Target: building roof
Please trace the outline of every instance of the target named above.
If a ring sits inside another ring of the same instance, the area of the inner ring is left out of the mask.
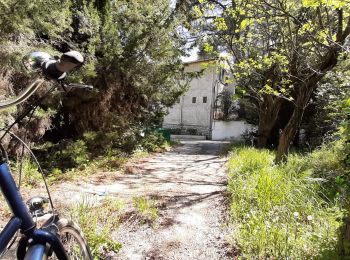
[[[185,65],[197,63],[201,63],[205,62],[214,61],[217,59],[213,58],[208,58],[206,59],[199,59],[197,60],[184,62]]]

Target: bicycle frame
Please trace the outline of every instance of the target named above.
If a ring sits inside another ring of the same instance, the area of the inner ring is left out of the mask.
[[[4,252],[4,251],[11,240],[19,230],[23,235],[19,242],[17,253],[17,258],[21,260],[24,259],[41,259],[47,251],[47,245],[50,245],[58,259],[67,260],[69,259],[60,241],[56,235],[43,229],[37,229],[36,225],[31,216],[19,192],[6,162],[0,163],[0,188],[14,216],[11,219],[1,232],[0,235],[0,253]]]

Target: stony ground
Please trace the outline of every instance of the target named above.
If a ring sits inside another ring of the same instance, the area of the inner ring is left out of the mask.
[[[130,226],[122,227],[116,238],[125,245],[119,255],[120,259],[225,259],[227,254],[225,248],[225,232],[223,222],[225,182],[225,159],[217,156],[223,143],[204,141],[188,142],[181,147],[153,158],[144,164],[140,173],[128,176],[123,184],[132,186],[129,193],[146,194],[162,201],[160,225],[158,228],[137,228]]]
[[[64,185],[64,189],[56,187],[53,195],[60,203],[67,203],[78,200],[82,194],[96,194],[101,197],[106,195],[121,198],[126,201],[130,200],[136,196],[147,196],[158,202],[159,207],[157,225],[141,225],[135,222],[126,222],[118,229],[118,233],[114,234],[115,239],[123,244],[123,248],[118,255],[111,257],[115,259],[128,259],[132,260],[145,259],[229,259],[226,241],[228,232],[225,226],[225,197],[226,181],[225,166],[226,158],[218,156],[225,143],[210,141],[182,141],[183,145],[176,147],[172,151],[154,155],[141,161],[136,164],[129,166],[128,174],[116,174],[112,179],[108,173],[109,178],[95,178],[90,181]]]

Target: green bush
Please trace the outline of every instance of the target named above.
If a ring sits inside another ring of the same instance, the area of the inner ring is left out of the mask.
[[[335,259],[340,258],[341,252],[339,245],[339,229],[342,225],[342,219],[345,213],[343,208],[346,203],[340,199],[347,197],[347,189],[338,185],[336,181],[337,176],[343,175],[344,169],[341,164],[339,154],[343,148],[341,144],[335,143],[332,149],[328,147],[304,157],[297,155],[290,156],[289,161],[281,165],[274,165],[274,154],[270,151],[251,148],[241,148],[234,150],[229,161],[229,181],[228,188],[231,204],[230,212],[235,231],[232,236],[234,245],[239,249],[241,257],[250,259],[263,258],[308,259],[312,258]]]
[[[116,132],[85,132],[83,138],[86,143],[89,152],[94,156],[103,154],[109,150],[113,150],[117,149],[127,153],[131,153],[134,150],[138,143],[140,141],[135,129],[129,129],[122,133]]]
[[[120,135],[116,132],[95,132],[89,131],[91,132],[85,132],[83,136],[83,139],[86,143],[89,152],[93,154],[94,155],[100,155],[113,148],[116,148],[121,139],[122,139]]]
[[[28,188],[38,187],[39,185],[42,181],[42,176],[38,169],[38,165],[34,162],[32,161],[28,158],[24,158],[22,164],[22,184],[25,186],[30,187]],[[14,173],[17,177],[19,175],[20,163],[20,161],[17,161]]]
[[[169,145],[165,140],[162,134],[153,132],[145,135],[144,137],[136,133],[134,129],[121,134],[117,132],[86,132],[81,139],[75,141],[68,139],[62,140],[59,144],[54,144],[47,142],[35,148],[35,151],[44,169],[48,171],[46,173],[49,177],[49,181],[54,181],[73,178],[78,174],[90,175],[99,170],[106,170],[111,171],[117,169],[125,163],[130,157],[134,157],[143,153],[152,152],[158,149],[167,149]],[[79,173],[76,172],[78,168]]]
[[[53,157],[56,164],[64,168],[71,168],[79,166],[81,167],[85,165],[89,162],[89,155],[87,149],[87,147],[85,141],[81,140],[74,141],[68,140],[65,141],[55,147],[57,150],[53,153]]]
[[[121,249],[122,245],[113,239],[112,233],[117,230],[120,224],[120,219],[124,205],[119,199],[107,198],[99,202],[90,197],[85,197],[82,201],[74,206],[70,211],[71,217],[74,221],[76,221],[81,228],[89,243],[90,248],[95,259],[106,259],[108,254],[112,252],[116,253]]]
[[[145,136],[140,143],[140,147],[145,150],[151,152],[155,151],[159,148],[163,147],[165,145],[166,141],[162,134],[160,133],[153,132],[146,135]]]
[[[343,123],[342,128],[342,134],[346,141],[345,158],[345,160],[344,161],[347,166],[350,167],[350,98],[349,98],[345,101],[343,111],[345,115],[346,119]]]
[[[146,222],[151,224],[154,225],[156,220],[158,219],[158,210],[156,206],[156,202],[153,200],[149,199],[145,197],[137,196],[139,197],[133,197],[133,205],[135,208],[138,215],[142,222]]]

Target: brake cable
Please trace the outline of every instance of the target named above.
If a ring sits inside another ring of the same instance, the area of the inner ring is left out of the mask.
[[[4,155],[6,160],[8,161],[8,156],[6,151],[1,143],[2,139],[8,134],[18,140],[22,145],[22,150],[23,152],[24,148],[28,149],[28,150],[30,154],[33,158],[36,164],[44,182],[45,188],[48,195],[49,200],[52,213],[54,214],[54,208],[49,189],[46,180],[45,176],[41,167],[36,157],[28,145],[20,138],[12,132],[10,131],[13,126],[18,123],[30,113],[31,113],[30,116],[29,120],[25,126],[27,127],[27,126],[31,120],[34,113],[36,109],[43,99],[46,98],[55,87],[56,86],[52,86],[49,90],[45,92],[43,96],[39,98],[27,109],[19,116],[16,119],[8,128],[7,126],[5,133],[1,136],[0,141],[0,147],[1,151]],[[22,164],[23,154],[22,152],[21,159],[20,173],[19,180],[19,189],[20,187],[22,175]],[[28,129],[26,127],[25,138],[26,138],[27,133]],[[5,128],[4,128],[0,130],[5,130]]]

